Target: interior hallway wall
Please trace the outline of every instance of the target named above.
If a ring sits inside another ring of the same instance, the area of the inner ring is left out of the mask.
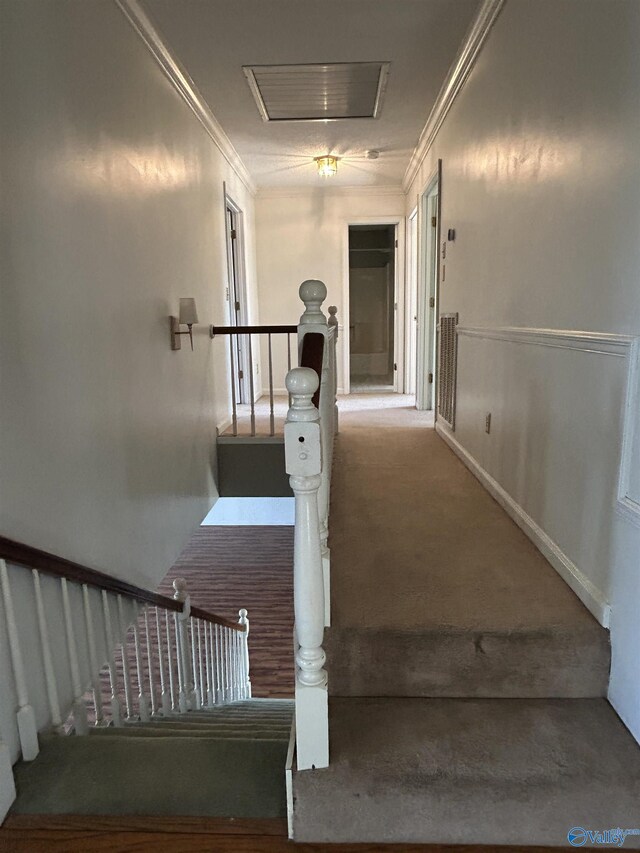
[[[318,278],[326,284],[329,293],[323,307],[326,314],[329,305],[337,305],[340,337],[338,344],[338,384],[341,391],[344,386],[343,353],[349,339],[343,328],[344,311],[343,286],[348,274],[348,224],[363,220],[405,215],[405,198],[401,190],[332,189],[319,186],[317,190],[261,190],[256,199],[257,264],[261,323],[267,324],[296,324],[304,307],[298,296],[299,285],[306,279]],[[274,380],[276,388],[283,389],[287,366],[284,350],[274,351]],[[268,390],[267,361],[263,350],[263,391]]]
[[[610,700],[640,740],[640,618],[640,422],[638,402],[626,393],[639,391],[632,344],[640,333],[640,109],[640,4],[632,0],[507,0],[470,76],[449,113],[408,194],[407,213],[435,170],[438,157],[443,159],[442,234],[455,227],[455,241],[448,243],[440,312],[460,312],[456,440],[469,458],[497,481],[515,510],[526,514],[550,541],[557,560],[596,614],[605,617],[610,604],[613,657]],[[485,415],[492,412],[491,433],[485,434]],[[566,330],[566,334],[550,334],[545,330]]]
[[[2,4],[0,71],[2,127],[2,312],[4,327],[0,342],[2,426],[0,441],[0,530],[6,535],[142,585],[155,588],[215,500],[215,426],[228,417],[228,374],[224,341],[210,341],[207,324],[227,318],[223,180],[246,214],[248,288],[253,318],[257,319],[253,214],[253,197],[168,80],[115,2],[11,0]],[[181,352],[171,352],[168,319],[182,296],[196,297],[200,323],[194,330],[194,353],[183,336]]]

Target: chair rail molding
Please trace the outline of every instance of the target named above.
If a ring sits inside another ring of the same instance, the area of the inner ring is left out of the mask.
[[[457,55],[450,68],[421,134],[417,145],[411,157],[404,176],[402,185],[404,192],[408,191],[436,137],[442,124],[468,77],[493,25],[506,1],[507,0],[483,0],[476,16],[465,36]]]
[[[145,44],[176,91],[183,99],[198,119],[225,159],[251,194],[255,197],[257,188],[240,156],[193,81],[171,50],[167,42],[153,23],[139,0],[114,0],[133,28]]]

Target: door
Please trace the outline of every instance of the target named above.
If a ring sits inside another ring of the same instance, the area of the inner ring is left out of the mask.
[[[229,198],[225,198],[225,212],[228,270],[228,288],[229,322],[230,326],[242,326],[247,324],[247,316],[244,283],[242,213]],[[239,403],[248,403],[248,371],[247,355],[248,343],[245,335],[238,334],[233,336],[233,373],[236,383],[235,394]]]

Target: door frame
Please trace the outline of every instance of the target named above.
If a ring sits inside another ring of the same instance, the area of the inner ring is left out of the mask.
[[[349,278],[349,226],[368,225],[395,225],[397,244],[394,261],[394,304],[395,308],[394,327],[394,363],[398,366],[394,373],[393,391],[397,393],[404,385],[404,358],[399,356],[404,354],[404,339],[405,273],[406,260],[405,247],[405,218],[402,214],[391,216],[369,216],[350,219],[344,224],[343,241],[342,334],[343,394],[350,394],[350,318],[349,303],[350,299]]]
[[[228,318],[230,325],[236,325],[236,313],[232,305],[232,291],[234,282],[236,300],[239,304],[238,315],[239,325],[249,325],[249,319],[246,280],[245,235],[244,212],[227,191],[226,183],[223,182],[224,225],[227,262],[227,284],[226,297]],[[243,377],[249,377],[248,371],[254,368],[249,363],[247,348],[243,339],[238,335],[238,361],[236,365],[243,371]],[[236,397],[239,403],[249,403],[249,384],[237,378]],[[232,212],[235,218],[235,254],[230,232],[228,211]],[[232,267],[234,254],[235,256],[235,278]],[[233,375],[240,377],[237,368]]]
[[[436,392],[438,379],[437,336],[440,288],[440,252],[442,197],[442,161],[439,159],[437,168],[427,181],[419,196],[418,213],[418,256],[417,260],[418,284],[418,311],[416,381],[416,408],[420,410],[437,410],[436,401]],[[433,243],[427,237],[429,233],[428,211],[430,199],[437,194],[435,239]],[[433,313],[429,314],[429,297],[434,299]],[[433,383],[428,383],[428,375],[433,372]],[[435,257],[431,252],[434,245]]]
[[[419,204],[417,198],[416,205],[407,217],[406,232],[407,257],[406,268],[405,328],[404,375],[404,393],[415,395],[416,391],[417,371],[418,285],[418,251],[419,229]],[[415,220],[415,236],[413,232],[414,227],[412,224]]]

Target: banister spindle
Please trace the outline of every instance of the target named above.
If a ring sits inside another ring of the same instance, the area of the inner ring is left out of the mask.
[[[103,722],[103,716],[101,682],[100,673],[101,667],[98,661],[93,616],[91,608],[89,585],[83,584],[82,588],[83,598],[83,605],[88,647],[88,652],[91,674],[91,679],[95,717],[95,725],[98,726]]]
[[[197,631],[197,648],[198,670],[199,695],[198,708],[203,707],[206,703],[206,691],[203,668],[202,641],[201,631],[202,633],[201,619],[196,619]]]
[[[163,641],[163,633],[161,619],[161,612],[160,608],[156,606],[155,610],[156,616],[156,630],[160,683],[161,707],[163,715],[168,715],[171,711],[171,692],[168,687],[168,681],[170,677],[171,661],[170,650],[168,646],[166,651],[167,665],[167,670],[165,670],[165,651]]]
[[[224,700],[223,693],[222,655],[221,648],[220,625],[214,624],[214,639],[213,654],[215,666],[215,704],[222,704]]]
[[[78,660],[78,655],[67,578],[61,578],[61,583],[65,631],[70,668],[72,689],[74,698],[72,711],[75,733],[80,736],[88,734],[88,726],[86,706],[83,697],[84,692],[82,688]]]
[[[249,364],[248,368],[249,372],[249,392],[251,412],[251,436],[255,438],[256,432],[255,409],[254,376],[252,346],[252,337],[251,333],[247,333],[248,345],[248,358]]]
[[[196,620],[190,617],[189,622],[191,644],[192,666],[194,690],[193,691],[193,700],[192,709],[199,709],[201,706],[201,700],[202,694],[197,657],[197,643]]]
[[[212,664],[213,664],[211,652],[211,634],[212,626],[208,621],[204,620],[203,627],[205,654],[206,680],[207,688],[207,706],[214,706],[214,682]]]
[[[157,701],[154,662],[154,657],[152,648],[149,617],[149,607],[145,605],[144,612],[144,618],[145,638],[147,654],[147,663],[149,678],[149,693],[151,709],[151,714],[155,716],[157,713]]]
[[[241,639],[243,666],[243,698],[251,698],[252,692],[250,677],[250,663],[248,642],[250,625],[247,610],[243,608],[239,612],[239,623],[245,626],[245,632],[240,635]]]
[[[168,676],[169,680],[170,702],[171,709],[175,711],[180,707],[176,699],[175,676],[173,662],[172,645],[171,638],[170,615],[169,611],[165,610],[165,626],[167,646]],[[178,659],[178,652],[176,646],[176,663]]]
[[[230,357],[230,376],[232,403],[232,425],[233,435],[237,436],[238,432],[237,409],[236,386],[237,388],[236,369],[236,360],[237,346],[234,347],[234,340],[237,344],[237,336],[233,334],[229,335]]]
[[[121,639],[120,648],[122,663],[124,691],[125,695],[125,704],[127,716],[130,720],[133,716],[133,712],[131,671],[129,662],[127,636],[128,630],[124,616],[124,611],[122,595],[117,594],[117,607],[119,631]]]
[[[149,722],[149,701],[146,694],[145,687],[144,672],[139,627],[139,617],[138,608],[136,604],[136,618],[133,624],[134,647],[136,670],[136,675],[138,683],[138,705],[140,720],[143,722]]]
[[[108,664],[111,692],[111,699],[110,697],[112,724],[117,727],[122,726],[122,709],[120,700],[118,695],[117,676],[117,670],[115,660],[115,645],[108,594],[106,590],[102,590],[103,615],[104,617],[106,646],[108,657]]]
[[[52,724],[54,728],[62,728],[62,723],[56,677],[51,650],[50,639],[42,595],[39,572],[35,568],[32,572],[40,637],[41,641],[41,649],[44,668],[46,688]]]
[[[16,718],[23,761],[31,761],[35,759],[39,752],[38,736],[34,710],[29,700],[23,657],[17,625],[7,566],[4,559],[0,559],[0,577],[2,588],[3,601],[9,641],[9,647],[18,703]]]
[[[324,666],[326,657],[323,648],[324,622],[324,586],[318,505],[318,491],[321,480],[321,451],[319,413],[311,400],[318,387],[318,377],[314,370],[305,367],[292,369],[287,376],[286,383],[293,400],[285,426],[285,461],[295,499],[294,557],[294,606],[298,648],[296,654],[296,720],[298,769],[328,766],[328,720],[327,675]],[[318,291],[317,287],[309,296],[310,307],[316,300],[318,309],[321,302],[315,299]]]
[[[275,431],[274,410],[273,370],[272,357],[272,336],[269,332],[268,337],[268,367],[270,414],[270,436],[274,436]]]
[[[337,370],[337,344],[339,333],[339,322],[337,316],[337,306],[328,306],[329,315],[328,324],[334,330],[333,337],[333,342],[330,348],[331,353],[332,365],[334,404],[334,436],[338,434],[339,428],[339,418],[337,400],[338,379]]]
[[[173,581],[174,593],[174,599],[182,603],[182,611],[175,614],[176,620],[177,653],[180,697],[180,709],[183,713],[193,706],[193,678],[190,672],[190,667],[187,623],[190,617],[190,598],[187,591],[186,581],[182,578],[178,578]]]

